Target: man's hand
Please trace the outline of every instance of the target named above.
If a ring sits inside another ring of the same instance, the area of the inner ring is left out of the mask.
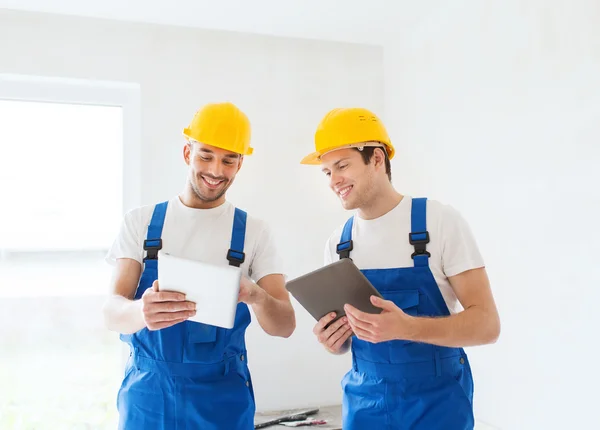
[[[172,326],[183,321],[196,314],[196,307],[195,303],[185,300],[185,295],[181,293],[164,291],[158,291],[158,281],[154,281],[153,285],[145,291],[141,299],[142,303],[142,311],[145,324],[149,330],[157,330]]]
[[[248,305],[252,305],[257,303],[265,299],[266,292],[259,286],[244,276],[242,276],[240,283],[240,287],[238,299],[238,303],[242,302]]]
[[[348,348],[346,341],[351,337],[353,333],[348,321],[347,317],[342,317],[326,328],[325,327],[336,318],[336,313],[330,313],[319,320],[313,329],[313,333],[317,336],[318,341],[331,353],[336,354],[340,354],[346,352]]]
[[[380,314],[371,314],[362,312],[350,305],[345,305],[345,309],[350,326],[359,339],[373,343],[377,343],[392,340],[411,340],[414,336],[414,326],[415,318],[410,316],[405,313],[396,305],[391,301],[382,299],[376,296],[371,296],[371,301],[374,306],[384,309]]]

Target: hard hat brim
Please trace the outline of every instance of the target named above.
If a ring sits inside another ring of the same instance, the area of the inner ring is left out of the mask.
[[[254,150],[254,148],[250,147],[249,146],[245,152],[243,152],[231,151],[231,149],[222,145],[215,144],[214,142],[202,142],[202,143],[222,149],[235,153],[246,156],[247,155],[252,155]],[[185,128],[187,129],[184,129],[183,134],[187,141],[194,141],[199,142],[199,141],[190,136],[189,129]]]
[[[301,160],[300,164],[309,165],[317,165],[321,164],[321,153],[317,152],[313,152],[305,157]]]
[[[311,165],[318,165],[322,164],[321,157],[329,152],[333,152],[338,150],[351,148],[362,147],[381,147],[386,150],[386,151],[390,160],[395,156],[395,151],[393,147],[382,142],[378,145],[366,144],[363,143],[346,145],[335,148],[329,149],[323,152],[314,152],[303,158],[300,164]]]

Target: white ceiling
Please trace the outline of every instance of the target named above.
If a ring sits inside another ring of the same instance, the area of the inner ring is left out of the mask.
[[[441,0],[229,0],[0,0],[0,8],[53,13],[162,24],[234,31],[292,37],[374,44],[382,44],[391,37],[409,29],[438,6]]]

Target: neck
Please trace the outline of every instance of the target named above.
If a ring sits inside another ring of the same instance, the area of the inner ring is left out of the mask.
[[[391,183],[387,182],[387,184],[381,187],[381,191],[373,195],[373,196],[367,204],[358,209],[358,214],[360,218],[367,220],[376,219],[386,214],[398,205],[403,198],[403,196],[395,190]]]
[[[188,182],[185,187],[182,193],[179,194],[180,201],[186,206],[191,208],[198,209],[211,209],[219,206],[226,202],[225,194],[218,199],[213,201],[205,201],[199,198],[193,190],[189,182]]]

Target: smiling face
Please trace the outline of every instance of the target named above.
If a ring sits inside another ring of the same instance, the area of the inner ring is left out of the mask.
[[[188,182],[196,198],[205,204],[207,203],[213,206],[217,206],[225,200],[225,193],[233,182],[237,173],[241,167],[243,162],[243,157],[239,154],[195,141],[190,141],[184,148],[184,158],[189,167]]]
[[[365,163],[361,154],[358,150],[351,148],[347,148],[334,151],[326,154],[321,158],[323,171],[329,178],[329,185],[332,190],[339,198],[344,208],[350,210],[363,208],[368,206],[377,194],[376,192],[381,173],[376,161],[377,157],[375,155],[369,163]]]

